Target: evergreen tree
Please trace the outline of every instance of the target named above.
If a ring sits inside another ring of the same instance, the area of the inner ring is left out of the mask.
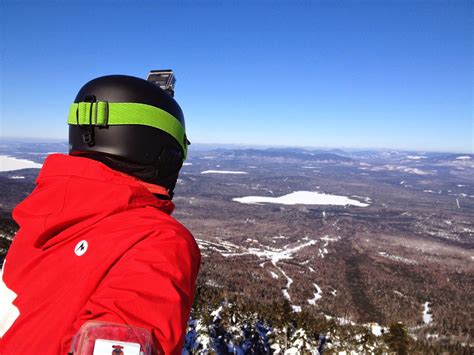
[[[390,324],[388,334],[384,335],[384,339],[387,344],[391,350],[396,352],[397,354],[402,355],[408,354],[410,341],[408,334],[407,327],[403,323],[399,322]]]

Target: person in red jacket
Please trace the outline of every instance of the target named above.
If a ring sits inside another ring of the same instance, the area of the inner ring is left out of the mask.
[[[179,171],[186,156],[188,143],[182,111],[171,95],[152,83],[135,77],[116,75],[97,78],[82,87],[69,111],[69,155],[53,154],[46,159],[31,195],[15,208],[13,216],[20,228],[5,259],[0,282],[0,354],[92,354],[120,352],[127,354],[140,353],[180,354],[194,295],[195,285],[200,263],[200,253],[194,238],[187,229],[170,216],[174,208],[172,198]]]

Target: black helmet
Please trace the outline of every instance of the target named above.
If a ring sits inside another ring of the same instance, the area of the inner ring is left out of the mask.
[[[82,155],[101,161],[112,168],[129,174],[147,182],[163,186],[169,190],[171,198],[178,174],[187,153],[188,142],[186,137],[184,116],[178,103],[166,92],[154,84],[143,79],[122,75],[111,75],[93,79],[81,88],[70,109],[68,118],[69,130],[69,154],[74,155]]]

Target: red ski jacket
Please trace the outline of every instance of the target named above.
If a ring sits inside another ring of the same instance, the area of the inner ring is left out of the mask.
[[[55,154],[48,157],[38,177],[35,190],[14,211],[13,215],[20,227],[7,255],[0,284],[0,354],[66,354],[70,349],[72,339],[84,322],[93,320],[132,325],[149,330],[152,334],[157,348],[166,354],[180,354],[193,298],[200,261],[199,249],[192,235],[180,224],[168,215],[175,209],[172,202],[157,199],[145,186],[132,177],[119,173],[96,161],[86,158]]]

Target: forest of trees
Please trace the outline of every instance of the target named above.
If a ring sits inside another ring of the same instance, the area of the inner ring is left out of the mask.
[[[204,271],[199,277],[192,313],[190,319],[184,350],[189,354],[209,353],[214,354],[264,354],[283,353],[288,349],[295,349],[302,354],[317,354],[317,350],[324,350],[324,354],[336,354],[340,351],[355,351],[359,353],[388,354],[470,354],[472,348],[448,341],[429,342],[423,338],[417,339],[409,330],[406,324],[399,322],[392,323],[385,329],[383,336],[375,336],[368,326],[349,324],[338,321],[336,316],[330,318],[316,311],[310,312],[304,309],[300,312],[295,312],[288,301],[281,296],[269,302],[268,297],[258,298],[242,292],[238,287],[232,290],[210,285]],[[10,217],[0,217],[0,263],[2,263],[18,227]],[[456,322],[458,327],[470,319]]]

